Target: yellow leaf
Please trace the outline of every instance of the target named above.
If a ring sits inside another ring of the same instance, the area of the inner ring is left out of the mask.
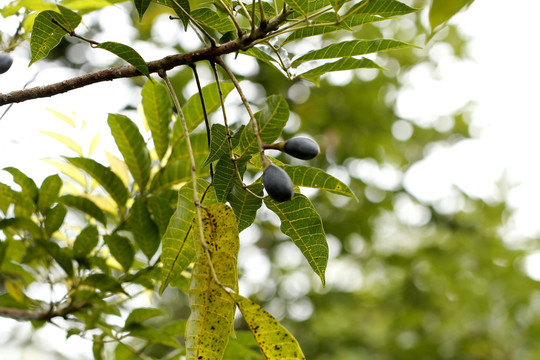
[[[110,167],[113,172],[117,174],[122,181],[126,187],[129,186],[129,171],[127,166],[124,161],[112,154],[106,151],[105,152],[106,156],[110,164]]]
[[[65,122],[74,128],[76,127],[76,124],[73,118],[70,117],[54,110],[49,108],[46,109],[53,114],[56,117],[61,120]]]
[[[39,132],[48,136],[62,143],[74,151],[80,156],[82,157],[83,155],[81,147],[75,141],[68,137],[57,133],[46,131],[44,131],[40,130]]]
[[[100,133],[98,132],[91,141],[88,155],[90,156],[94,151],[95,149],[98,145],[100,141]]]
[[[233,323],[236,306],[234,300],[227,294],[226,290],[216,283],[212,274],[206,251],[202,244],[201,233],[196,217],[193,223],[193,231],[197,258],[194,265],[190,282],[189,297],[191,312],[186,329],[186,342],[187,360],[202,359],[221,359],[228,342],[229,335],[233,333]],[[223,203],[217,203],[202,209],[204,240],[211,254],[212,264],[219,282],[227,288],[238,291],[237,257],[239,248],[239,239],[236,218],[232,209]]]
[[[77,168],[70,164],[53,159],[46,158],[41,160],[51,165],[56,167],[62,173],[73,179],[83,186],[83,188],[86,188],[86,178],[83,172]]]

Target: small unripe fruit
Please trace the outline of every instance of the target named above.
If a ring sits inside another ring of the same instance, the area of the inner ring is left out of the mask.
[[[320,151],[318,144],[313,140],[309,138],[305,137],[295,137],[288,140],[284,143],[283,150],[286,153],[292,156],[303,160],[307,160],[312,159],[318,155]]]
[[[13,62],[12,58],[8,55],[6,54],[0,53],[0,74],[2,74],[8,71],[11,66]]]
[[[262,178],[262,182],[269,196],[273,199],[279,202],[283,202],[292,199],[294,192],[293,184],[291,179],[287,173],[282,169],[275,165],[269,165],[263,172]]]

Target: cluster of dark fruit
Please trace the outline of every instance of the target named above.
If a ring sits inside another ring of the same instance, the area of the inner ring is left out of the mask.
[[[11,66],[13,62],[12,58],[8,55],[4,53],[0,53],[0,74],[2,74],[8,71]]]
[[[262,182],[269,196],[276,201],[281,202],[292,199],[294,193],[294,189],[292,181],[288,174],[281,168],[270,163],[263,171]],[[319,153],[319,147],[317,143],[311,139],[303,137],[295,137],[283,142],[278,143],[266,146],[267,149],[274,149],[282,151],[294,157],[304,160],[314,159]]]

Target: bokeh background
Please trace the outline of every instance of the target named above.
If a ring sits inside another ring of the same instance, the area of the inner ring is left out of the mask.
[[[420,0],[403,2],[426,10],[398,19],[370,25],[346,36],[353,38],[391,37],[423,47],[382,53],[373,58],[388,71],[363,70],[325,75],[319,87],[302,81],[291,81],[277,71],[244,56],[226,58],[235,72],[244,78],[242,84],[252,103],[260,105],[269,94],[282,93],[288,100],[293,113],[282,138],[306,133],[318,141],[323,153],[310,164],[324,169],[349,184],[359,201],[315,191],[305,191],[321,214],[331,250],[326,287],[322,288],[298,249],[279,232],[277,218],[262,210],[258,222],[241,234],[241,292],[254,298],[289,328],[298,339],[308,359],[540,359],[540,247],[540,189],[539,153],[540,111],[538,107],[540,50],[534,43],[540,29],[536,16],[540,11],[540,3],[531,0],[478,0],[435,34],[430,34],[427,10],[429,3]],[[106,163],[105,150],[115,152],[115,146],[106,126],[106,113],[121,112],[137,117],[141,80],[122,80],[96,85],[51,98],[14,105],[0,120],[0,167],[16,166],[39,181],[57,171],[43,158],[57,159],[66,154],[65,148],[38,131],[54,131],[68,134],[86,147],[98,132],[101,142],[93,157]],[[120,4],[85,19],[90,37],[130,43],[149,61],[175,52],[193,50],[200,45],[192,32],[184,33],[159,10],[151,8],[140,25],[135,12],[126,4]],[[29,50],[26,45],[15,50],[13,69],[0,77],[0,92],[45,84],[111,65],[116,59],[67,38],[48,61],[28,66]],[[91,359],[91,342],[77,337],[65,338],[61,322],[35,329],[29,324],[0,318],[0,359]],[[168,289],[163,296],[151,295],[133,299],[133,304],[147,303],[163,308],[170,318],[188,316],[186,297],[176,289]],[[196,91],[189,68],[174,71],[173,80],[186,99]],[[247,120],[238,98],[228,97],[231,119],[239,122]],[[29,288],[36,297],[62,296],[62,289]],[[70,129],[47,108],[77,119],[79,129]],[[317,47],[340,34],[305,42],[300,46]],[[203,83],[212,81],[209,70],[199,66]],[[0,18],[1,32],[14,25]],[[0,174],[0,181],[9,183],[9,174]]]

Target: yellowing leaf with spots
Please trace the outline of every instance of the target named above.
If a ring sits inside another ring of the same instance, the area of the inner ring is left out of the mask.
[[[236,306],[234,301],[221,286],[217,284],[213,277],[207,255],[202,243],[196,217],[193,221],[193,232],[197,257],[193,269],[189,292],[189,299],[191,312],[186,329],[186,342],[187,360],[197,359],[214,360],[222,359],[229,337],[233,330],[233,323]],[[237,258],[239,247],[239,239],[236,218],[232,209],[223,203],[217,203],[201,209],[202,216],[204,240],[210,252],[212,264],[219,282],[224,286],[238,292]]]
[[[279,322],[260,306],[248,299],[236,294],[231,294],[234,298],[245,320],[253,334],[258,344],[266,359],[271,360],[283,360],[306,359],[297,341],[288,330],[283,327]]]

